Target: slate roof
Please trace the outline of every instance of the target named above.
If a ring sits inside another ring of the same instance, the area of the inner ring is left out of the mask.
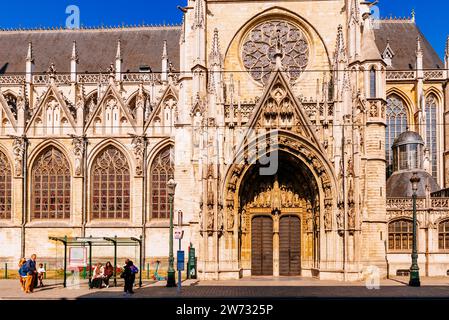
[[[181,26],[162,26],[158,27],[134,27],[102,29],[50,30],[0,31],[0,73],[25,73],[25,64],[28,48],[28,44],[31,40],[33,47],[33,55],[35,66],[34,72],[38,73],[45,72],[51,63],[55,63],[57,72],[70,72],[70,59],[72,51],[72,43],[76,40],[79,60],[78,69],[79,73],[105,71],[115,60],[117,49],[117,41],[121,39],[121,50],[123,62],[122,71],[138,72],[141,65],[148,65],[155,71],[161,71],[161,60],[164,40],[167,40],[167,47],[169,58],[175,68],[179,69],[179,65]]]
[[[426,184],[429,188],[431,193],[441,190],[441,189],[433,177],[424,170],[411,170],[409,171],[399,171],[394,173],[388,178],[386,186],[386,197],[408,197],[406,198],[412,197],[413,193],[411,184],[410,179],[413,175],[413,172],[417,172],[420,179],[418,186],[417,195],[419,197],[426,197]]]
[[[380,53],[384,53],[388,39],[391,47],[395,54],[392,60],[392,67],[388,67],[397,70],[410,70],[409,64],[415,68],[416,60],[416,40],[419,35],[421,38],[421,42],[424,54],[423,65],[424,69],[431,69],[444,68],[444,65],[440,58],[429,42],[416,24],[416,23],[410,20],[399,20],[390,19],[386,20],[380,20],[379,28],[374,30],[376,45]]]

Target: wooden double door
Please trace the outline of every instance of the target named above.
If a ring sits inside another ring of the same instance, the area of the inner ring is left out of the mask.
[[[279,275],[284,276],[296,276],[301,274],[301,251],[300,249],[301,245],[300,219],[296,216],[282,216],[279,221],[279,225],[275,228],[273,220],[271,216],[256,216],[252,219],[251,232],[251,274],[257,276],[273,276],[273,270],[274,260],[277,256],[279,260]],[[278,247],[274,248],[274,230],[279,229],[279,236]]]

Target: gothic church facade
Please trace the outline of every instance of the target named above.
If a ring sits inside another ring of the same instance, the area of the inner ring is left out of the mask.
[[[449,86],[449,42],[443,62],[416,25],[415,17],[375,20],[371,15],[372,3],[356,0],[310,1],[188,0],[184,8],[181,26],[150,26],[68,30],[0,30],[0,244],[0,260],[13,263],[33,253],[56,267],[61,258],[61,249],[48,237],[142,237],[144,262],[162,261],[165,269],[168,253],[170,202],[166,183],[172,177],[177,184],[174,197],[175,225],[178,210],[183,211],[183,247],[194,245],[198,259],[198,272],[201,279],[233,279],[250,276],[305,276],[323,279],[355,280],[363,278],[367,270],[375,266],[383,276],[410,267],[411,195],[397,190],[403,181],[386,184],[395,174],[392,146],[402,132],[413,131],[423,137],[423,160],[419,167],[426,172],[425,190],[419,197],[419,263],[427,275],[446,275],[449,265],[449,200],[444,190],[449,184]],[[112,256],[108,249],[96,249],[96,258]],[[125,250],[122,256],[135,254]]]

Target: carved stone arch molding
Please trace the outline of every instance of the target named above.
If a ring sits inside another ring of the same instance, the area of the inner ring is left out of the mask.
[[[247,228],[247,224],[239,226],[241,221],[249,218],[246,213],[241,211],[239,200],[239,192],[246,174],[253,164],[268,154],[278,151],[284,152],[291,155],[305,166],[310,172],[315,180],[318,190],[319,206],[320,210],[319,221],[316,221],[316,227],[320,230],[324,229],[325,233],[336,229],[336,193],[337,187],[336,176],[334,170],[319,148],[316,147],[304,138],[293,133],[279,130],[270,133],[266,140],[260,136],[247,143],[237,154],[233,163],[228,170],[222,187],[224,214],[225,230],[232,233]],[[259,144],[263,144],[266,148],[262,150]]]

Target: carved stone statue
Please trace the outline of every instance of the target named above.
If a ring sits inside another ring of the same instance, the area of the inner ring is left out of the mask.
[[[23,166],[23,159],[25,148],[24,144],[25,142],[23,138],[16,137],[13,144],[13,149],[15,168],[15,175],[19,177],[22,176]]]
[[[229,206],[228,208],[227,221],[227,228],[230,232],[234,227],[234,220],[235,216],[234,212],[234,208],[233,206]]]
[[[208,169],[207,188],[207,204],[213,206],[214,204],[214,192],[213,173],[213,169],[212,164],[209,164]]]
[[[78,176],[82,175],[82,169],[83,167],[82,162],[83,158],[84,148],[83,138],[81,137],[73,137],[72,143],[73,147],[73,151],[75,163],[75,175]]]
[[[212,206],[208,206],[207,217],[207,230],[209,231],[213,231],[214,227],[214,211]]]
[[[144,138],[140,136],[137,136],[133,138],[132,143],[133,151],[135,155],[136,163],[136,174],[137,176],[141,176],[143,175],[143,171],[144,151]]]
[[[328,205],[325,205],[324,218],[324,224],[325,230],[332,230],[332,206]]]

